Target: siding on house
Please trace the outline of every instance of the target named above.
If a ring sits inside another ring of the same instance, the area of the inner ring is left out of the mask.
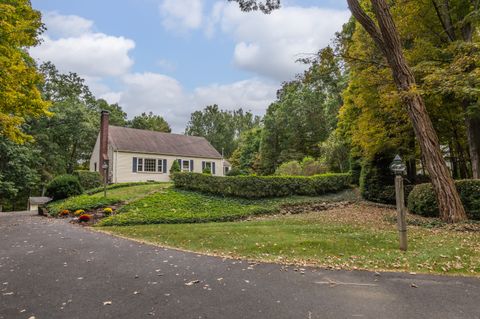
[[[90,160],[89,167],[90,171],[95,171],[95,164],[97,166],[97,170],[96,171],[98,171],[99,154],[100,142],[100,137],[98,134],[96,141]]]
[[[217,158],[213,159],[181,156],[175,156],[158,154],[117,151],[114,151],[110,158],[111,163],[113,159],[112,176],[112,182],[115,183],[131,182],[152,181],[166,182],[170,181],[169,174],[170,169],[173,164],[173,162],[179,159],[189,161],[193,161],[193,172],[198,173],[202,173],[202,162],[211,162],[215,163],[215,176],[223,176],[223,170],[221,169],[223,166],[222,160]],[[142,158],[165,159],[167,160],[167,166],[166,173],[152,172],[134,172],[133,166],[134,158]]]
[[[103,168],[101,168],[99,163],[100,141],[100,135],[98,135],[97,138],[90,160],[89,166],[89,170],[93,172],[94,171],[100,172],[99,171]],[[113,162],[113,158],[114,152],[112,147],[110,143],[109,142],[108,149],[108,155],[110,162],[109,171],[110,181],[113,181],[113,167],[115,163]],[[96,170],[95,171],[95,166],[96,166]]]

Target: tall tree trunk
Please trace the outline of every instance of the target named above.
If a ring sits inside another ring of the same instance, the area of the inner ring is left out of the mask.
[[[469,146],[469,150],[471,162],[472,170],[472,175],[474,179],[480,179],[480,118],[475,117],[466,115],[465,122],[467,130],[467,138]],[[466,107],[465,108],[465,112],[467,112]]]
[[[426,164],[438,202],[441,218],[447,222],[456,222],[466,219],[466,214],[453,180],[441,152],[438,138],[426,109],[423,99],[418,92],[413,74],[407,64],[403,54],[400,39],[386,0],[370,0],[378,23],[378,28],[375,23],[363,10],[357,0],[347,0],[351,12],[359,22],[371,36],[384,54],[391,68],[394,80],[410,118]]]

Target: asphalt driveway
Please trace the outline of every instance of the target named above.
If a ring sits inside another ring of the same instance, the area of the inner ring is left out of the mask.
[[[299,268],[270,264],[260,264],[205,256],[142,244],[100,233],[58,220],[43,218],[27,213],[2,213],[0,217],[0,319],[23,318],[27,319],[80,318],[230,318],[426,318],[480,318],[480,279],[471,278],[385,273],[334,271],[315,268]]]

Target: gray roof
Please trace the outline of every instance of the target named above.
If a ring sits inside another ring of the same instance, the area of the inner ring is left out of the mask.
[[[221,159],[221,155],[205,138],[201,137],[183,135],[144,130],[113,126],[109,126],[109,140],[114,150],[141,153],[161,154],[165,155]]]
[[[38,205],[42,205],[47,203],[51,201],[52,199],[53,198],[45,197],[29,197],[29,203],[31,204]]]

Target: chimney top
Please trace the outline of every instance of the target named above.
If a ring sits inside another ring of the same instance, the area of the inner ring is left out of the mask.
[[[109,111],[105,110],[103,110],[102,109],[101,114],[109,114]]]

